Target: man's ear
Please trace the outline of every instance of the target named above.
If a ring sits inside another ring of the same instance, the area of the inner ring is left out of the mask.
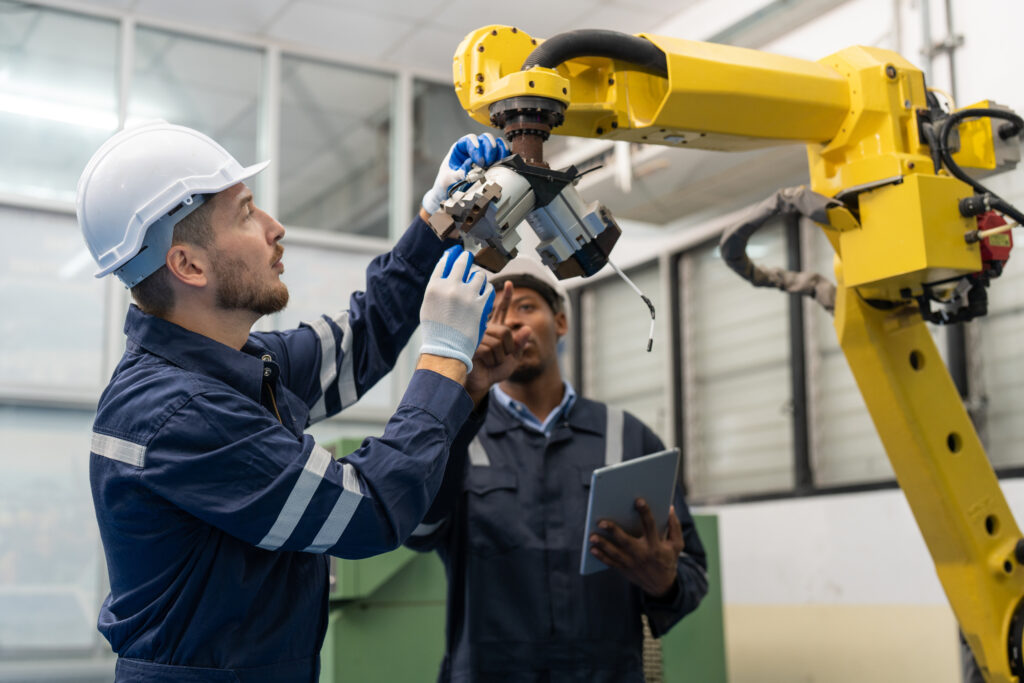
[[[206,250],[191,244],[174,244],[169,250],[165,260],[165,264],[172,277],[183,284],[195,287],[205,287],[208,283],[209,263],[206,257]]]
[[[556,335],[560,338],[566,335],[568,331],[567,315],[563,312],[555,313],[554,319]]]

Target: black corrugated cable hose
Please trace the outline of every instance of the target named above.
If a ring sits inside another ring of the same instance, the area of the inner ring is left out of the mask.
[[[599,29],[579,29],[558,34],[546,40],[531,53],[524,62],[521,70],[525,71],[535,66],[539,66],[552,69],[564,62],[578,57],[605,57],[629,64],[639,70],[663,77],[667,77],[667,64],[665,54],[651,42],[645,39],[619,32]]]
[[[998,135],[1004,140],[1019,134],[1024,127],[1024,119],[1012,112],[1001,109],[987,108],[971,108],[961,110],[953,113],[943,121],[938,134],[939,149],[943,162],[952,175],[971,186],[980,196],[989,195],[988,203],[990,207],[1010,217],[1018,223],[1024,225],[1024,214],[979,182],[965,173],[955,161],[949,146],[949,136],[959,122],[966,118],[983,117],[1002,119],[1009,122],[998,129]]]
[[[756,287],[771,287],[812,298],[831,314],[835,308],[836,286],[821,274],[807,271],[793,271],[783,268],[764,267],[754,263],[746,253],[747,242],[754,233],[775,217],[786,214],[797,214],[808,218],[820,224],[829,224],[828,208],[843,205],[840,201],[814,192],[805,186],[780,189],[769,198],[749,209],[730,227],[723,231],[719,244],[719,249],[724,262],[736,273]]]

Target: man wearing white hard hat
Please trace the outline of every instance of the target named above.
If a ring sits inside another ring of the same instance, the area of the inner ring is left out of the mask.
[[[437,550],[449,577],[446,644],[439,682],[529,681],[595,683],[642,683],[643,615],[658,638],[697,606],[707,591],[706,556],[682,493],[677,489],[666,535],[659,535],[649,507],[637,501],[646,533],[634,538],[613,523],[604,536],[591,536],[595,555],[614,570],[580,576],[579,567],[591,474],[595,468],[663,450],[660,439],[635,416],[580,396],[560,374],[557,345],[568,329],[568,300],[564,288],[538,260],[520,256],[492,278],[494,286],[505,290],[486,331],[497,338],[508,332],[525,347],[517,359],[511,355],[496,363],[519,363],[503,382],[490,387],[477,372],[466,386],[477,407],[455,441],[442,488],[423,521],[405,543],[414,550]]]
[[[396,548],[420,522],[440,484],[450,444],[473,406],[464,386],[494,292],[462,247],[442,244],[424,222],[425,208],[390,252],[376,258],[366,270],[366,291],[352,294],[347,309],[281,332],[250,333],[255,321],[286,306],[289,291],[281,280],[284,227],[259,208],[245,182],[269,163],[243,167],[216,142],[195,130],[160,122],[117,133],[96,152],[79,181],[77,211],[83,234],[103,276],[112,272],[131,290],[134,301],[125,320],[126,350],[100,400],[93,430],[90,466],[92,491],[108,568],[111,590],[100,611],[99,628],[117,654],[117,681],[316,681],[327,620],[328,554],[356,559]],[[417,368],[397,410],[380,438],[367,439],[357,452],[337,462],[303,430],[349,406],[391,369],[399,352],[421,320],[424,338]],[[484,167],[505,155],[504,145],[489,136],[466,136],[453,145],[424,201],[430,211],[473,162]]]

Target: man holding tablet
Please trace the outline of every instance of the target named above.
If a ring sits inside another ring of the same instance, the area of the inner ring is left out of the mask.
[[[665,534],[665,519],[656,520],[643,499],[635,503],[645,531],[634,537],[610,521],[601,522],[601,533],[590,535],[590,553],[613,569],[580,575],[580,556],[592,473],[596,469],[663,450],[659,437],[632,415],[582,397],[560,376],[557,342],[568,330],[565,290],[538,261],[523,257],[511,263],[493,279],[497,292],[504,287],[466,386],[477,407],[454,443],[442,488],[422,523],[407,541],[407,546],[420,551],[437,550],[446,568],[449,583],[446,650],[439,681],[502,681],[616,683],[643,681],[643,614],[657,638],[697,606],[707,591],[705,554],[682,493],[676,489]],[[516,347],[488,359],[488,340],[500,340],[505,329],[511,330]]]

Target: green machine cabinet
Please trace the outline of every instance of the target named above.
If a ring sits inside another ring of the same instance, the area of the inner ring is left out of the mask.
[[[390,683],[428,683],[436,679],[444,649],[447,584],[443,566],[435,553],[420,554],[401,547],[389,553],[357,561],[332,558],[331,601],[328,630],[321,656],[321,683],[341,683],[386,681]],[[709,557],[709,594],[698,608],[661,640],[662,670],[659,675],[649,676],[649,683],[727,683],[725,660],[717,517],[697,515],[695,521]],[[358,447],[360,440],[344,439],[326,447],[343,456]]]
[[[388,578],[366,597],[343,601],[332,600],[329,616],[329,625],[321,660],[321,683],[343,683],[383,681],[398,683],[432,682],[436,679],[444,649],[446,582],[443,566],[435,553],[418,554],[403,548],[368,560],[340,561],[343,576],[353,564],[363,577],[370,571],[373,563],[387,562],[385,570],[392,571]]]
[[[717,516],[695,514],[694,518],[698,533],[707,552],[709,591],[697,609],[686,617],[661,639],[663,674],[663,683],[727,683],[727,679],[718,523]]]

